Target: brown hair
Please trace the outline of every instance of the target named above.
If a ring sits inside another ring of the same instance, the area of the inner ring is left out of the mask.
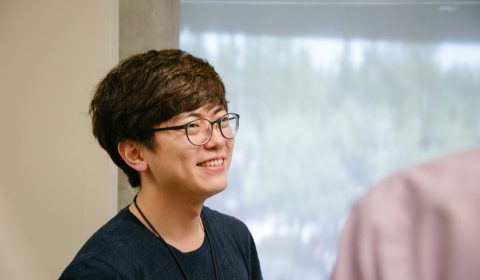
[[[203,106],[222,106],[228,111],[224,85],[221,79],[214,69],[207,61],[203,60],[181,50],[173,49],[158,51],[152,50],[128,58],[114,67],[98,85],[90,105],[89,111],[92,119],[93,133],[99,142],[101,147],[105,149],[117,166],[125,172],[132,187],[140,186],[140,178],[138,173],[124,162],[117,150],[118,143],[124,140],[132,140],[140,142],[148,148],[153,150],[155,146],[152,129],[156,125],[171,118],[177,114],[197,109]]]

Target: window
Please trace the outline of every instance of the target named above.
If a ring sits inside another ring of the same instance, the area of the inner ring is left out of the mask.
[[[181,48],[210,61],[225,81],[231,111],[242,115],[227,191],[206,202],[211,207],[238,217],[247,223],[256,239],[265,279],[327,279],[335,261],[337,240],[351,203],[374,183],[397,170],[431,158],[477,145],[480,139],[480,34],[480,3],[472,1],[450,2],[420,1],[339,1],[252,1],[198,1],[181,1]]]

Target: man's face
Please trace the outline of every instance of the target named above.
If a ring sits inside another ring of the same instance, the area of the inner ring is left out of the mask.
[[[227,173],[231,163],[234,144],[234,139],[225,139],[221,134],[218,125],[214,125],[212,137],[209,142],[201,146],[196,146],[190,143],[186,136],[184,129],[155,132],[155,151],[147,151],[144,156],[148,164],[148,171],[145,176],[149,176],[148,181],[170,194],[201,201],[225,189],[227,185]],[[227,113],[222,106],[210,108],[205,106],[193,111],[181,113],[155,127],[165,127],[181,125],[199,118],[204,118],[213,121],[221,117]]]

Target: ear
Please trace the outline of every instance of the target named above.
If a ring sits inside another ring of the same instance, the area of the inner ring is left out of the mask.
[[[148,165],[145,159],[142,155],[142,151],[144,150],[144,147],[138,143],[126,140],[119,143],[117,147],[120,155],[127,164],[132,168],[138,172],[143,172],[148,169]]]

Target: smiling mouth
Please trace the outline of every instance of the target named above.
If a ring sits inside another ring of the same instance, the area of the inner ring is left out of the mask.
[[[224,161],[224,159],[222,158],[218,159],[215,159],[199,163],[197,166],[204,167],[217,167],[223,165]]]

